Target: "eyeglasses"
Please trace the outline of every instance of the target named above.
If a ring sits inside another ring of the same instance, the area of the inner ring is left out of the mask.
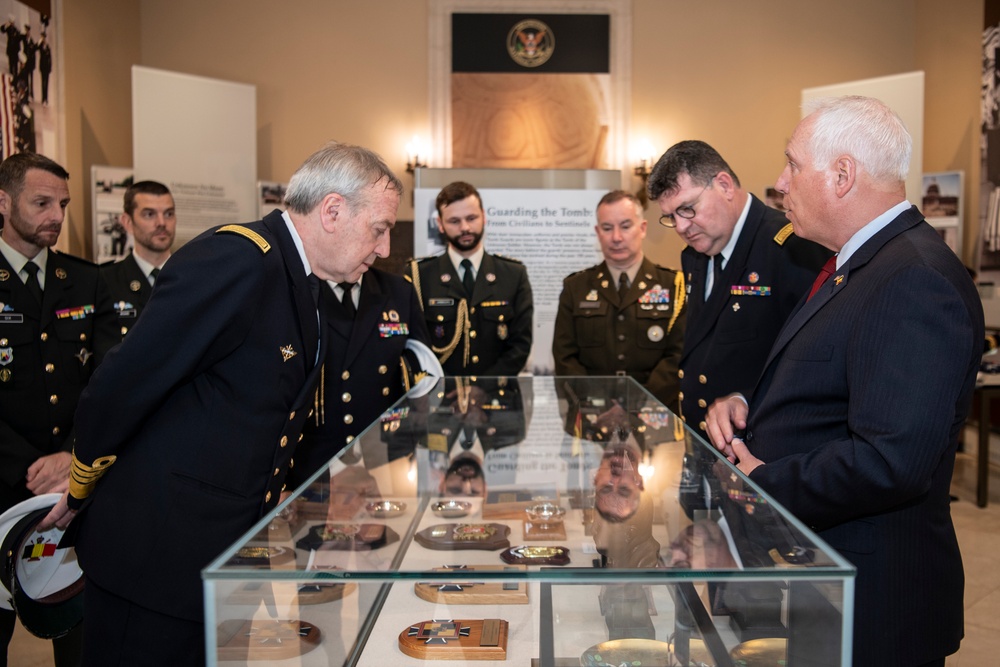
[[[713,184],[715,177],[713,177],[703,188],[692,204],[684,205],[677,207],[673,214],[660,215],[659,222],[662,226],[669,228],[675,228],[677,224],[675,216],[689,220],[694,218],[696,214],[694,207],[699,201],[704,192]]]

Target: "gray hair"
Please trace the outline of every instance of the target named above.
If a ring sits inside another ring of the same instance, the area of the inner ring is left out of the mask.
[[[812,132],[809,146],[814,168],[825,168],[840,155],[851,155],[871,177],[880,182],[897,182],[905,180],[909,170],[912,151],[912,138],[899,116],[880,100],[861,96],[819,98],[806,102],[802,108],[813,120]]]
[[[363,147],[339,142],[330,142],[310,156],[291,177],[284,199],[286,207],[297,213],[305,214],[315,209],[328,194],[336,193],[344,197],[349,206],[353,207],[363,202],[368,188],[386,178],[386,189],[393,189],[401,194],[403,190],[402,184],[379,155]]]

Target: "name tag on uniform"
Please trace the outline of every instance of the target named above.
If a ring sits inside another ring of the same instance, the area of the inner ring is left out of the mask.
[[[437,306],[453,306],[455,303],[454,299],[450,298],[432,298],[428,300],[428,305],[432,307]]]
[[[578,307],[578,308],[583,309],[597,309],[601,307],[600,302],[586,301],[580,301]]]
[[[0,313],[0,323],[15,324],[19,324],[23,323],[24,319],[23,314],[19,313]]]

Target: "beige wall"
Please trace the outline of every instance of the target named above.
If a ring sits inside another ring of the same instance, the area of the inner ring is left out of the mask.
[[[77,83],[67,94],[75,120],[68,116],[69,167],[78,174],[92,162],[131,163],[129,65],[134,62],[147,66],[255,84],[258,92],[258,170],[261,179],[285,180],[305,156],[325,140],[333,138],[366,145],[381,153],[399,174],[404,168],[403,146],[415,132],[428,136],[428,2],[391,0],[374,3],[340,0],[172,0],[143,0],[137,5],[126,0],[64,1],[68,59],[78,59],[66,74]],[[747,188],[760,195],[783,167],[783,145],[799,117],[800,89],[921,69],[926,70],[925,171],[965,169],[968,184],[977,183],[979,52],[984,0],[842,0],[835,4],[797,0],[717,0],[700,3],[676,0],[633,0],[632,137],[647,137],[660,152],[681,139],[700,138],[713,144],[730,162]],[[648,253],[663,264],[677,265],[680,245],[672,231],[659,228],[651,205]],[[412,218],[408,196],[400,209],[400,218]],[[73,206],[77,226],[83,211]]]

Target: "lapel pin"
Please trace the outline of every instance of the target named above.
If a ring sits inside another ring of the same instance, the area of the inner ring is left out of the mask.
[[[441,275],[440,279],[442,283],[446,283],[450,282],[451,278],[450,274],[445,273]]]
[[[607,288],[609,283],[608,282],[607,280],[602,280],[601,283],[601,287],[603,288]]]
[[[738,302],[737,302],[733,304],[732,308],[734,312],[738,312],[740,308],[740,306]]]
[[[55,273],[56,277],[62,280],[66,279],[67,278],[67,274],[65,270],[61,268],[56,268]]]
[[[140,291],[141,287],[141,286],[138,280],[134,280],[129,283],[129,289],[134,292],[136,292]]]
[[[10,276],[10,273],[6,270],[0,269],[0,282],[3,282],[8,280]]]
[[[844,280],[844,276],[842,274],[835,277],[835,284],[839,286],[843,281]]]
[[[496,277],[494,273],[487,273],[486,278],[487,281],[491,283],[495,281]]]
[[[298,354],[293,348],[291,344],[285,346],[281,346],[279,349],[282,355],[284,363],[286,362]]]
[[[759,274],[756,272],[751,272],[748,277],[748,281],[752,284],[756,284],[759,280]]]

